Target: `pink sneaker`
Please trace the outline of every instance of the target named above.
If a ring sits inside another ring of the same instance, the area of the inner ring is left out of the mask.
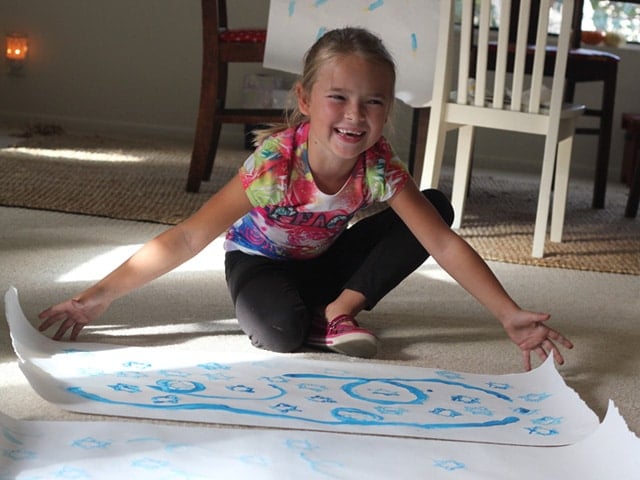
[[[310,333],[307,339],[307,344],[313,347],[326,349],[347,355],[366,358],[372,358],[377,352],[377,340],[376,336],[367,330],[359,326],[354,317],[350,315],[340,315],[327,323],[322,317],[313,320]]]

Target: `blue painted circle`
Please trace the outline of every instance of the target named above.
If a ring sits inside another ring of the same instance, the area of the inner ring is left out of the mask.
[[[423,391],[417,388],[394,380],[376,379],[374,380],[362,379],[356,382],[346,384],[341,388],[346,394],[353,398],[382,405],[397,405],[422,404],[428,399],[428,395]],[[368,395],[364,395],[365,392],[361,392],[366,385],[375,389],[375,384],[384,384],[377,390],[369,390]],[[406,397],[409,393],[409,399],[398,397]]]

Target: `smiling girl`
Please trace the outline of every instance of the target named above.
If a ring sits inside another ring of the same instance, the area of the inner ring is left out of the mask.
[[[467,243],[450,229],[454,214],[446,197],[436,189],[421,192],[382,134],[394,103],[395,63],[380,39],[363,28],[346,28],[328,31],[306,53],[303,74],[293,89],[298,102],[285,123],[258,133],[257,146],[235,176],[191,217],[154,238],[108,276],[75,297],[41,312],[41,331],[60,323],[53,338],[60,339],[68,331],[74,340],[84,326],[102,314],[114,300],[184,263],[226,230],[225,249],[226,278],[240,326],[256,347],[279,352],[291,352],[309,346],[367,358],[376,355],[378,340],[373,333],[359,325],[354,316],[363,310],[369,310],[431,255],[455,279],[500,321],[511,340],[521,349],[525,369],[531,369],[531,351],[543,360],[551,351],[561,364],[564,360],[555,343],[571,348],[571,342],[544,323],[550,315],[523,310],[511,299],[485,263]],[[353,223],[356,212],[377,202],[385,202],[391,207]]]

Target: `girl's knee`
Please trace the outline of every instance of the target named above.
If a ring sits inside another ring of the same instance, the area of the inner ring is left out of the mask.
[[[450,202],[444,194],[440,191],[436,189],[427,189],[422,191],[423,195],[432,203],[439,213],[445,222],[450,226],[453,224],[454,216],[454,210]]]
[[[274,330],[271,334],[265,336],[251,335],[249,336],[253,346],[265,350],[278,353],[291,353],[299,350],[304,345],[305,337],[295,333],[278,331]]]
[[[307,334],[306,321],[298,315],[274,315],[264,314],[250,322],[243,321],[239,316],[241,326],[249,338],[253,346],[262,349],[279,353],[290,353],[299,350],[304,344]]]

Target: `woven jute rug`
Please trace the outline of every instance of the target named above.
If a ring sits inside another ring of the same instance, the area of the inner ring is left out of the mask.
[[[174,224],[190,215],[232,176],[249,152],[239,149],[221,149],[217,156],[211,182],[203,182],[199,194],[187,193],[185,188],[190,156],[190,146],[183,142],[118,139],[95,136],[77,136],[59,133],[17,138],[14,146],[0,149],[0,205],[100,216],[118,219]],[[631,219],[623,217],[627,188],[616,183],[609,185],[605,210],[590,209],[592,187],[589,182],[571,181],[562,243],[547,242],[543,260],[530,257],[538,187],[536,178],[490,175],[485,172],[474,172],[460,234],[487,260],[539,266],[640,275],[640,218]],[[444,177],[441,188],[448,194],[449,182]]]

